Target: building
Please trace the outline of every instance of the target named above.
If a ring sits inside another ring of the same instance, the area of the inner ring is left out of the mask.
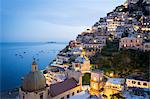
[[[46,85],[46,80],[43,74],[39,71],[36,63],[35,60],[34,60],[32,64],[32,70],[24,77],[22,86],[21,87],[19,90],[19,99],[48,99],[48,87]]]
[[[128,87],[132,87],[143,88],[149,88],[150,90],[150,82],[146,81],[139,80],[133,79],[126,79],[126,84]]]
[[[79,93],[69,98],[72,99],[89,99],[90,95],[88,92],[83,91]]]
[[[124,78],[109,78],[107,82],[106,83],[105,87],[108,88],[113,89],[111,90],[123,91],[124,90],[124,86],[125,80]]]
[[[90,93],[91,95],[95,95],[99,96],[100,92],[104,91],[103,90],[104,84],[105,86],[104,77],[104,72],[103,71],[95,70],[91,72],[91,76],[90,87]]]
[[[74,78],[72,78],[65,80],[65,81],[50,85],[49,96],[49,98],[47,99],[67,99],[71,97],[69,96],[73,96],[81,91],[81,87],[78,83]]]
[[[82,46],[77,46],[79,47],[75,47],[71,49],[71,50],[67,52],[67,54],[73,56],[71,55],[76,56],[77,56],[81,55],[83,50]]]
[[[23,80],[23,83],[20,89],[19,90],[19,99],[66,99],[80,92],[81,91],[82,83],[82,74],[77,72],[73,74],[72,73],[67,75],[67,79],[63,81],[59,82],[58,82],[54,84],[47,85],[46,82],[47,79],[45,77],[43,73],[38,70],[37,65],[35,61],[35,59],[32,64],[32,70],[27,74]]]
[[[107,21],[107,28],[108,34],[110,34],[114,36],[115,34],[115,32],[118,26],[124,26],[125,24],[125,22],[121,20],[116,17],[114,18],[108,18]],[[116,19],[115,20],[115,18],[116,18]]]
[[[142,38],[128,37],[123,37],[125,38],[121,38],[119,44],[119,48],[133,49],[141,49],[142,47]]]
[[[120,39],[125,31],[125,27],[123,26],[118,26],[116,29],[114,36],[115,34],[115,38],[119,38]]]
[[[143,51],[150,51],[150,42],[146,42],[144,43],[143,44]]]
[[[95,49],[100,50],[103,48],[104,44],[98,43],[84,43],[83,46],[85,48],[89,48],[97,50]]]
[[[72,48],[76,47],[77,46],[77,42],[75,40],[71,40],[69,43],[69,47]]]
[[[65,55],[57,55],[56,62],[58,64],[63,65],[61,64],[65,63],[69,61],[70,57]]]
[[[132,4],[134,4],[138,2],[140,0],[127,0],[128,4],[134,3]]]
[[[80,56],[76,58],[74,63],[73,61],[72,63],[72,67],[77,71],[89,71],[90,69],[90,60],[87,58],[83,56]]]

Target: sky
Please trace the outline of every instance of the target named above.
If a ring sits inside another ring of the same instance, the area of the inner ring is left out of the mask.
[[[76,38],[77,35],[86,29],[92,26],[95,22],[99,20],[100,17],[105,17],[107,13],[111,11],[117,6],[122,4],[126,1],[124,0],[1,0],[0,5],[1,3],[0,14],[0,23],[1,21],[0,32],[1,42],[36,42],[57,41],[68,41]]]

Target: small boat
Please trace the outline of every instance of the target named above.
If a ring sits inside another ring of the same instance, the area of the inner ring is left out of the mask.
[[[24,77],[21,77],[21,80],[24,80]]]

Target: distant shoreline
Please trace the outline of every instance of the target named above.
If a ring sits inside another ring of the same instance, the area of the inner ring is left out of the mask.
[[[9,44],[21,43],[19,44],[24,43],[34,43],[32,44],[37,43],[44,43],[42,44],[47,43],[54,43],[58,44],[56,43],[62,44],[60,43],[64,44],[69,43],[67,41],[61,42],[52,41],[48,41],[46,42],[0,42],[0,44],[7,44],[11,43]]]

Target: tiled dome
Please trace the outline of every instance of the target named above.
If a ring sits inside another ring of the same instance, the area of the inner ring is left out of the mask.
[[[46,80],[43,74],[39,71],[34,71],[33,73],[32,71],[28,73],[25,77],[23,81],[23,85],[22,88],[24,91],[31,92],[41,90],[45,88],[46,86]]]

